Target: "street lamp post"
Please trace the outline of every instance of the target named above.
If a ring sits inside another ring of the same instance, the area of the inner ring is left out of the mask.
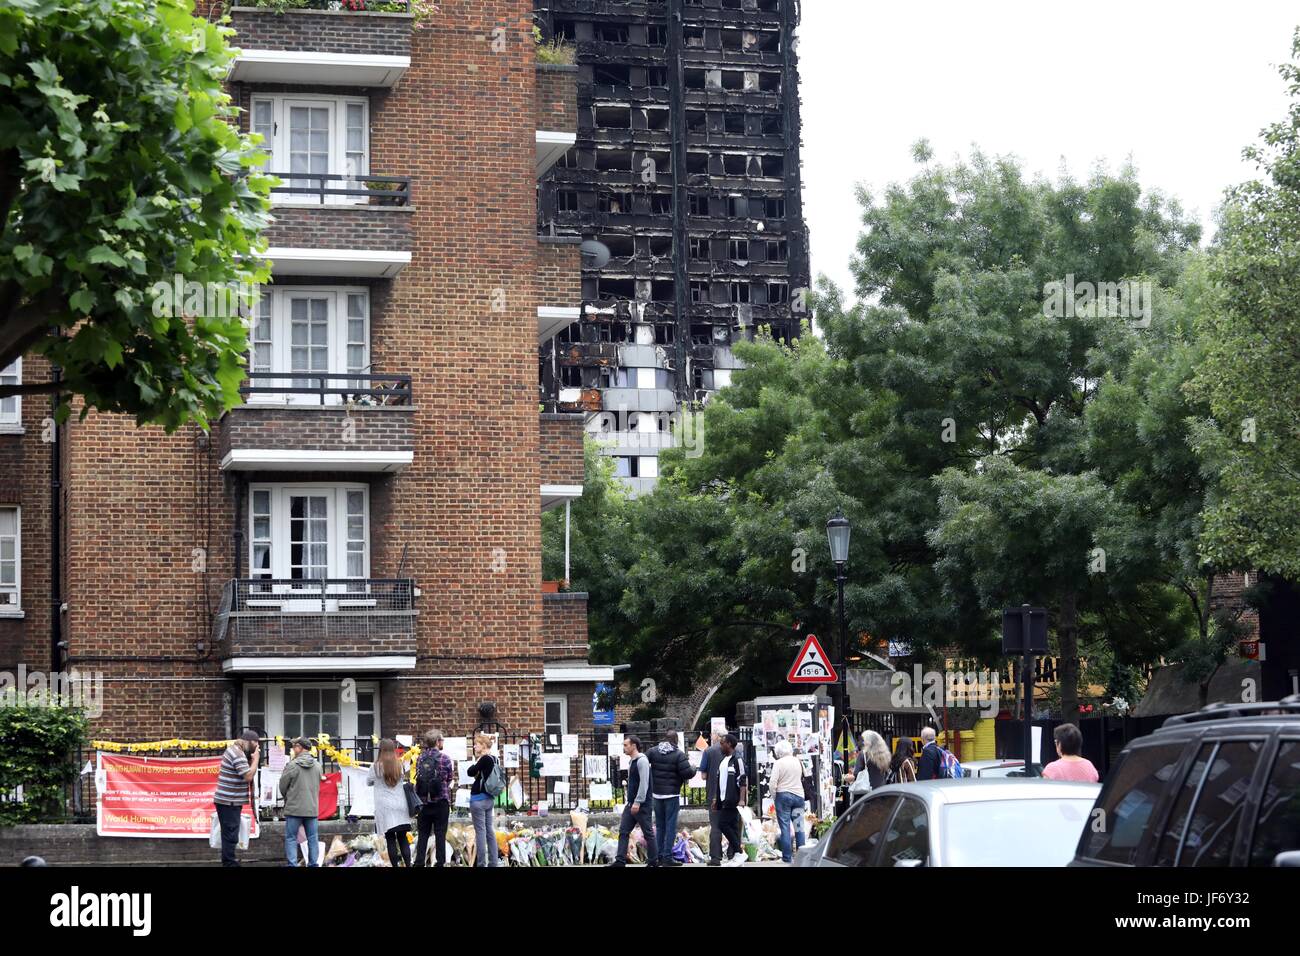
[[[844,590],[851,530],[849,521],[838,511],[827,523],[827,534],[831,558],[836,567],[836,579],[838,602],[839,634],[836,669],[838,678],[835,691],[837,723],[846,717],[846,653],[847,647]],[[834,748],[836,735],[832,732],[832,744]]]

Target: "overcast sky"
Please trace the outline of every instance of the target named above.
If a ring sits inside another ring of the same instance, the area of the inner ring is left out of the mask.
[[[1084,178],[1100,159],[1116,169],[1131,158],[1143,184],[1174,195],[1210,229],[1213,210],[1226,186],[1253,174],[1240,155],[1265,124],[1283,118],[1287,100],[1275,65],[1288,60],[1292,32],[1300,20],[1300,3],[1253,0],[1171,2],[1167,0],[1088,0],[1085,4],[1051,0],[930,0],[924,3],[889,3],[878,0],[804,0],[799,47],[803,112],[803,163],[805,214],[810,232],[813,277],[823,272],[847,290],[853,289],[848,264],[861,225],[852,187],[861,181],[878,196],[886,184],[908,180],[915,170],[908,147],[921,136],[928,139],[941,162],[968,155],[973,143],[989,154],[1017,154],[1029,172],[1055,176],[1063,162],[1077,178]]]

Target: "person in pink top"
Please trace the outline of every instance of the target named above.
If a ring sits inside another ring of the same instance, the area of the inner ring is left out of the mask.
[[[1054,731],[1055,748],[1059,759],[1047,764],[1042,771],[1043,778],[1052,780],[1095,783],[1099,781],[1099,775],[1094,765],[1080,754],[1082,739],[1081,732],[1076,725],[1068,723],[1057,726]]]

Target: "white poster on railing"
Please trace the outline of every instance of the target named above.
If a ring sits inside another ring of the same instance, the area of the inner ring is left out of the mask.
[[[570,770],[570,758],[562,753],[545,753],[541,755],[542,761],[542,777],[568,777]]]
[[[344,783],[347,789],[346,800],[349,808],[347,814],[362,817],[374,817],[374,788],[367,784],[368,768],[347,767],[342,770]]]

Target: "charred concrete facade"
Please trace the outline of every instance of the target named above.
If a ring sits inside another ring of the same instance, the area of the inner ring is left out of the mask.
[[[613,674],[586,664],[585,594],[543,600],[540,514],[583,493],[582,417],[539,412],[534,383],[542,328],[579,313],[579,262],[576,241],[537,236],[537,177],[574,141],[575,75],[537,65],[530,0],[441,0],[420,25],[405,12],[332,11],[316,1],[305,9],[230,8],[238,55],[227,80],[246,129],[263,134],[276,187],[267,237],[272,277],[249,318],[250,372],[241,403],[206,430],[139,427],[127,416],[94,412],[54,428],[45,396],[0,401],[0,671],[74,669],[104,675],[104,713],[92,725],[96,737],[134,740],[225,737],[247,726],[269,734],[325,732],[342,739],[473,728],[480,701],[495,701],[502,724],[520,732],[541,731],[550,708]],[[49,363],[31,354],[0,378],[49,382]]]
[[[726,385],[738,364],[731,346],[765,327],[780,342],[797,336],[809,286],[808,238],[802,215],[798,75],[794,36],[800,13],[799,0],[659,0],[655,2],[613,2],[609,0],[537,0],[537,18],[544,35],[574,47],[578,90],[577,143],[539,185],[540,231],[598,241],[609,251],[608,261],[583,255],[582,317],[541,347],[540,378],[544,402],[588,414],[587,427],[618,460],[618,473],[636,490],[648,490],[657,478],[657,452],[673,443],[670,416],[706,401],[710,393]]]

